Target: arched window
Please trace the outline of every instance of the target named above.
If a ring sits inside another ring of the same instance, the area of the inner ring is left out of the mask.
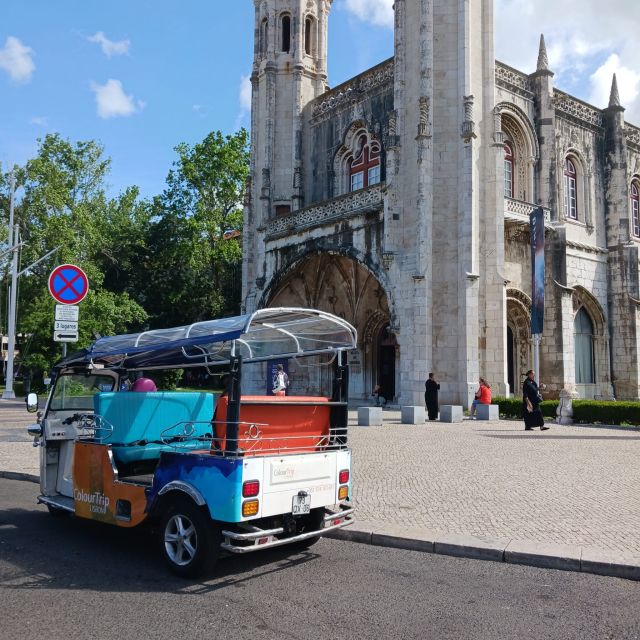
[[[284,15],[281,20],[282,42],[282,51],[289,53],[291,48],[291,17],[288,15]]]
[[[634,181],[631,185],[630,198],[632,221],[632,233],[635,238],[640,238],[640,190],[639,183]]]
[[[312,17],[307,17],[305,21],[305,53],[308,55],[312,55],[314,44],[313,40],[314,30],[314,21]]]
[[[513,148],[509,143],[505,143],[504,148],[504,197],[513,198],[515,190],[514,187],[514,159]]]
[[[565,216],[570,219],[574,220],[578,220],[577,189],[577,175],[576,166],[570,158],[567,158],[565,162],[564,172],[565,200]]]
[[[595,384],[594,348],[594,331],[593,322],[583,306],[581,307],[576,314],[574,322],[576,384]]]
[[[369,146],[367,136],[363,134],[358,141],[358,149],[349,165],[350,190],[355,191],[379,183],[381,179],[380,170],[380,148],[377,142],[372,142]]]
[[[264,54],[267,52],[268,44],[268,18],[264,18],[262,21],[260,31],[260,53]]]

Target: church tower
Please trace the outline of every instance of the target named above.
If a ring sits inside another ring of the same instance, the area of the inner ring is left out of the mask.
[[[255,32],[254,59],[251,80],[252,86],[251,179],[245,216],[245,252],[252,257],[245,265],[244,283],[252,283],[263,274],[264,248],[253,230],[262,227],[271,218],[297,210],[304,206],[302,142],[303,108],[327,89],[327,29],[332,0],[255,0]],[[245,289],[243,296],[249,309],[252,292]]]
[[[385,252],[394,257],[389,278],[396,284],[394,316],[400,320],[395,328],[401,354],[402,404],[420,403],[427,373],[434,370],[447,399],[466,406],[481,375],[491,381],[495,393],[505,393],[506,370],[505,343],[506,306],[505,281],[501,272],[504,262],[504,227],[502,186],[499,180],[504,147],[495,122],[495,76],[493,0],[395,0],[395,27],[394,114],[388,154],[387,182],[388,200],[385,212]]]

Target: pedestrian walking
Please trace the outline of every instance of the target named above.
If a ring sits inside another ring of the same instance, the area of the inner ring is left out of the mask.
[[[533,370],[529,370],[526,375],[523,385],[523,415],[525,426],[525,430],[532,430],[536,427],[540,427],[541,431],[550,429],[545,425],[544,420],[540,406],[542,399],[538,385],[535,380],[535,375]]]
[[[438,415],[439,408],[438,397],[438,391],[440,390],[440,386],[434,378],[434,373],[429,373],[428,379],[425,383],[425,391],[424,398],[429,420],[436,420]]]
[[[491,385],[483,378],[479,378],[479,387],[475,394],[475,396],[470,409],[470,419],[474,419],[476,410],[478,404],[484,404],[488,405],[491,404],[492,396]]]

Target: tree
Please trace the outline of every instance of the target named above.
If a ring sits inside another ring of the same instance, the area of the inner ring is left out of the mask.
[[[210,134],[200,143],[193,146],[183,143],[176,147],[178,158],[167,178],[167,188],[153,203],[153,218],[148,236],[144,277],[138,284],[144,292],[143,304],[151,316],[153,326],[172,326],[239,312],[238,280],[241,258],[242,204],[245,186],[249,171],[248,134],[243,129],[234,135],[224,136],[218,131]]]
[[[29,162],[20,174],[20,183],[25,193],[17,204],[15,215],[25,245],[21,253],[21,268],[33,263],[52,249],[60,247],[55,255],[37,265],[19,279],[18,333],[29,337],[23,347],[22,367],[33,369],[48,369],[59,356],[61,347],[52,341],[55,302],[47,292],[48,276],[55,266],[64,263],[77,264],[87,273],[91,289],[80,307],[80,339],[76,347],[86,346],[93,340],[94,333],[106,334],[121,333],[140,327],[147,318],[146,312],[129,294],[126,283],[117,275],[130,268],[135,254],[141,251],[144,244],[144,230],[150,214],[148,205],[139,202],[137,189],[131,188],[112,200],[105,195],[105,181],[111,162],[103,156],[103,148],[94,141],[72,143],[50,133],[40,142],[37,156]]]

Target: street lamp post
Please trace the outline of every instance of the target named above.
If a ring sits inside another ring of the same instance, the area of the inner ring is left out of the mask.
[[[15,399],[15,394],[13,388],[14,366],[15,336],[16,309],[17,291],[18,265],[18,252],[19,238],[18,225],[14,225],[14,208],[15,186],[15,178],[12,171],[10,177],[9,231],[9,239],[12,252],[11,271],[11,280],[9,310],[8,327],[8,346],[5,390],[3,391],[2,399]]]

